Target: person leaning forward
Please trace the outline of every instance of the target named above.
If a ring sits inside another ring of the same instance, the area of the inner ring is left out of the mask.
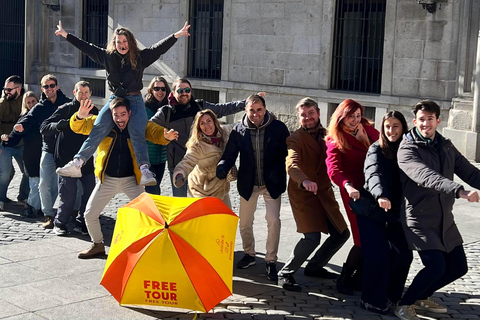
[[[116,194],[122,192],[131,200],[139,196],[145,190],[140,184],[141,176],[128,131],[128,124],[131,113],[128,100],[118,97],[112,100],[109,106],[115,126],[99,145],[95,165],[95,174],[99,179],[88,201],[84,215],[87,228],[93,243],[90,248],[79,253],[77,258],[86,259],[105,255],[105,251],[99,218],[103,209]],[[87,135],[92,131],[96,116],[89,116],[89,112],[93,107],[90,100],[81,101],[79,112],[74,114],[70,119],[70,127],[74,132]],[[167,132],[164,128],[149,121],[146,130],[146,139],[154,143],[166,145],[171,141],[178,138],[178,132],[171,130]]]

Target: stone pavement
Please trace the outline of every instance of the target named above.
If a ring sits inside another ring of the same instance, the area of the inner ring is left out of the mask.
[[[43,230],[40,219],[22,219],[19,214],[21,206],[13,202],[6,205],[6,211],[0,213],[0,319],[20,319],[24,320],[51,319],[192,319],[194,315],[181,310],[150,307],[121,307],[105,289],[99,285],[105,263],[105,259],[81,260],[76,257],[78,252],[89,246],[89,237],[72,234],[68,237],[57,237],[49,230]],[[245,270],[234,269],[233,294],[207,314],[198,314],[199,319],[243,319],[266,320],[329,319],[397,319],[394,315],[380,316],[365,311],[358,306],[359,294],[348,296],[337,293],[334,280],[320,280],[303,276],[303,267],[295,276],[304,291],[297,293],[285,291],[266,279],[263,259],[266,237],[266,227],[263,202],[259,201],[254,230],[257,242],[257,264]],[[480,205],[458,200],[454,210],[457,223],[464,238],[469,270],[466,276],[436,293],[434,298],[448,307],[448,313],[441,315],[420,313],[421,319],[480,319],[480,224],[479,213]],[[282,200],[282,226],[278,268],[283,265],[300,236],[296,231],[288,199],[284,196]],[[127,202],[123,195],[112,200],[101,217],[102,227],[108,245],[113,231],[115,215],[118,208]],[[352,243],[350,239],[327,267],[338,273]],[[18,174],[12,182],[8,195],[10,199],[15,199],[19,180]],[[238,213],[239,198],[233,182],[231,194],[233,209]],[[235,248],[235,264],[243,255],[240,238],[237,231],[237,240]],[[416,254],[409,279],[421,266]],[[163,194],[170,195],[168,176],[164,175]]]

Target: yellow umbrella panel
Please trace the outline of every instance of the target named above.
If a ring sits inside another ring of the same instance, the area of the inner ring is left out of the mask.
[[[125,206],[119,209],[111,247],[101,283],[122,305],[153,305],[183,308],[207,312],[224,299],[231,295],[232,289],[234,243],[238,218],[222,201],[216,198],[183,198],[159,196],[144,193]]]

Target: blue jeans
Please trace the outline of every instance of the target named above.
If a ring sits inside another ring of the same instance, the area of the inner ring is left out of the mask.
[[[54,155],[43,150],[42,152],[40,163],[40,178],[39,189],[41,202],[41,206],[43,213],[47,216],[54,217],[55,215],[53,208],[55,202],[58,194],[58,177],[56,173],[55,174],[56,166],[54,160]]]
[[[164,174],[166,164],[165,162],[163,163],[158,164],[154,165],[151,165],[150,170],[154,173],[156,177],[157,183],[155,186],[145,186],[145,190],[147,193],[159,195],[161,194],[161,189],[160,185]]]
[[[39,191],[39,177],[29,177],[29,181],[30,191],[28,198],[28,203],[33,209],[37,210],[37,211],[41,209],[41,203]]]
[[[178,188],[176,188],[173,182],[173,173],[174,172],[170,171],[170,178],[172,189],[172,195],[176,197],[187,197],[188,183],[188,181],[186,180],[184,185],[182,187]],[[188,178],[186,176],[185,179],[187,179]]]
[[[23,146],[15,147],[4,147],[0,146],[0,201],[6,202],[7,198],[7,190],[14,173],[14,168],[12,162],[12,158],[15,159],[23,175],[20,185],[19,194],[17,200],[21,201],[28,198],[29,188],[28,176],[25,173],[23,162],[23,152],[24,148]]]
[[[132,96],[127,96],[124,98],[130,102],[131,115],[129,119],[128,130],[135,154],[138,165],[147,164],[149,165],[148,152],[145,136],[146,125],[148,120],[143,99],[141,95],[134,95]],[[101,142],[115,126],[111,114],[109,107],[111,101],[117,96],[111,95],[107,103],[100,111],[96,119],[92,130],[80,149],[75,158],[79,158],[85,162],[92,156]]]

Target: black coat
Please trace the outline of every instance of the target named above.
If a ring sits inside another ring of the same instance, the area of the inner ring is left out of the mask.
[[[46,138],[56,138],[54,154],[54,160],[57,168],[62,167],[72,160],[77,153],[88,136],[74,133],[71,129],[69,123],[72,115],[79,110],[80,104],[75,98],[70,102],[60,107],[48,118],[44,121],[40,127],[40,131],[44,136]],[[93,158],[90,158],[82,168],[82,174],[93,173],[94,168],[93,163]],[[94,115],[98,115],[98,108],[94,108],[89,112]]]
[[[40,127],[44,120],[51,116],[56,110],[60,106],[72,100],[65,96],[61,90],[57,90],[57,98],[54,104],[42,93],[40,100],[27,114],[27,115],[18,121],[18,124],[22,124],[24,130],[22,133],[14,131],[11,133],[11,137],[9,141],[13,146],[17,145],[20,140],[22,139],[24,134],[30,130],[35,130],[39,131]],[[42,150],[53,154],[55,149],[55,136],[43,136],[43,143]]]
[[[240,163],[238,173],[237,187],[240,195],[248,201],[253,191],[255,178],[256,164],[250,131],[243,121],[235,125],[231,133],[223,155],[217,167],[217,177],[223,179],[235,163],[239,152],[240,154]],[[275,119],[270,124],[265,127],[264,139],[263,170],[263,177],[267,190],[272,198],[277,199],[286,189],[286,169],[285,160],[288,152],[286,142],[289,132],[285,124]]]
[[[370,146],[368,150],[364,164],[365,183],[364,188],[377,200],[381,197],[387,198],[391,203],[392,207],[389,211],[385,212],[385,218],[386,222],[395,222],[399,221],[402,208],[403,200],[402,188],[400,181],[400,172],[396,157],[391,159],[386,158],[382,151],[379,141],[377,141]]]
[[[420,250],[438,250],[449,252],[462,243],[462,238],[455,223],[452,209],[459,190],[463,189],[462,185],[453,181],[455,173],[461,179],[476,189],[480,189],[480,171],[471,164],[454,146],[451,141],[436,133],[434,143],[427,143],[418,136],[414,128],[405,135],[400,145],[398,153],[398,161],[401,172],[400,176],[405,200],[405,229],[407,241],[411,249]]]
[[[142,77],[145,69],[157,60],[175,44],[177,40],[173,34],[166,38],[147,48],[140,50],[137,60],[137,67],[133,69],[127,56],[123,56],[116,51],[110,54],[104,49],[78,38],[72,34],[68,34],[66,40],[76,47],[83,53],[88,56],[97,63],[105,67],[109,90],[115,93],[117,88],[121,86],[128,92],[135,92],[140,91],[143,87]]]

